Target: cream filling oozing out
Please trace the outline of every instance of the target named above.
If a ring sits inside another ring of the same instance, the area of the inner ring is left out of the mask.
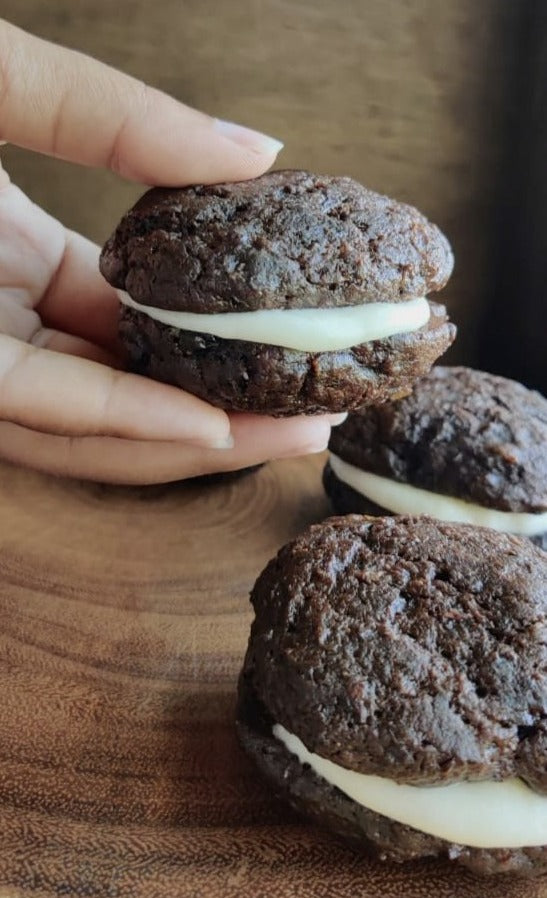
[[[329,459],[332,469],[338,478],[366,498],[385,509],[396,514],[425,514],[447,522],[466,523],[488,527],[495,530],[524,536],[534,536],[547,531],[547,513],[525,513],[501,511],[484,507],[449,496],[434,493],[372,473],[362,470],[331,453]]]
[[[454,783],[442,786],[416,786],[398,783],[386,778],[352,771],[308,751],[299,738],[277,724],[273,726],[273,734],[303,764],[308,764],[314,772],[354,801],[372,811],[427,834],[461,845],[478,848],[516,848],[547,845],[547,797],[533,791],[522,780],[514,778],[499,782],[490,781]]]
[[[220,338],[266,344],[307,352],[317,352],[343,350],[364,343],[418,330],[429,321],[430,308],[426,298],[419,298],[397,303],[373,302],[360,305],[335,308],[271,309],[243,312],[205,314],[165,310],[137,303],[125,291],[117,290],[120,302],[168,326],[186,331],[210,334]]]

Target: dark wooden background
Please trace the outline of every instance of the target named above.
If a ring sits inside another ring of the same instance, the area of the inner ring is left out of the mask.
[[[281,137],[287,144],[278,164],[352,175],[373,188],[414,203],[444,228],[456,249],[456,272],[444,295],[461,334],[448,358],[511,374],[547,390],[544,267],[546,187],[547,4],[539,0],[413,0],[155,0],[0,0],[0,11],[7,19],[46,37],[86,51],[216,115],[237,120]],[[104,173],[85,171],[8,147],[3,154],[12,174],[37,202],[100,243],[139,191]]]

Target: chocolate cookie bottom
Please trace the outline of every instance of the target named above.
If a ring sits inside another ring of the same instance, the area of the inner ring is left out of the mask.
[[[456,328],[447,319],[444,307],[430,302],[431,316],[427,325],[417,331],[359,345],[345,351],[309,353],[263,344],[221,339],[214,336],[183,331],[161,324],[143,313],[124,307],[121,314],[120,335],[128,354],[130,369],[137,373],[177,386],[221,408],[279,416],[347,411],[373,403],[380,403],[409,393],[415,380],[426,373],[434,362],[455,340]]]
[[[264,708],[250,691],[245,678],[240,677],[237,728],[242,746],[281,796],[287,799],[294,809],[380,860],[402,862],[429,857],[445,857],[451,861],[462,864],[480,874],[517,873],[521,875],[538,875],[547,871],[547,846],[512,849],[480,849],[457,845],[419,831],[369,810],[353,801],[313,772],[309,766],[303,765],[272,734],[273,723]]]
[[[395,512],[377,505],[337,477],[328,461],[323,471],[322,479],[324,488],[332,504],[334,510],[339,514],[360,514],[378,516],[391,515]],[[547,551],[547,532],[529,538],[531,542]]]

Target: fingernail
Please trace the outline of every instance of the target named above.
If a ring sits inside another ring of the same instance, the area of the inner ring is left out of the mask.
[[[348,417],[348,412],[338,414],[329,416],[329,420],[332,427],[340,426]]]
[[[215,119],[214,127],[221,135],[242,146],[264,155],[277,155],[284,145],[281,141],[262,133],[235,123],[219,119]]]

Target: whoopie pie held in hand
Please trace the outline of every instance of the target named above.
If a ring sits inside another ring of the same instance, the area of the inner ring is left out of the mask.
[[[396,402],[355,412],[332,434],[329,446],[331,453],[322,479],[336,511],[372,514],[405,513],[425,513],[444,520],[482,525],[528,537],[547,549],[547,399],[516,382],[484,372],[461,367],[436,367],[417,383],[412,394]]]
[[[382,859],[401,861],[431,856],[443,856],[483,873],[537,874],[547,871],[547,679],[546,658],[547,554],[527,540],[485,528],[409,516],[374,518],[355,515],[331,519],[313,527],[280,550],[260,576],[251,595],[255,616],[239,685],[238,730],[242,744],[271,783],[298,810]]]
[[[153,188],[126,214],[103,250],[100,263],[103,276],[119,290],[122,307],[120,330],[132,370],[190,391],[220,408],[284,416],[303,413],[340,412],[408,393],[417,377],[424,375],[455,338],[455,326],[448,322],[444,307],[427,300],[426,295],[445,286],[454,264],[450,246],[441,232],[414,208],[377,194],[346,177],[321,177],[302,171],[279,171],[246,182],[175,189]]]

